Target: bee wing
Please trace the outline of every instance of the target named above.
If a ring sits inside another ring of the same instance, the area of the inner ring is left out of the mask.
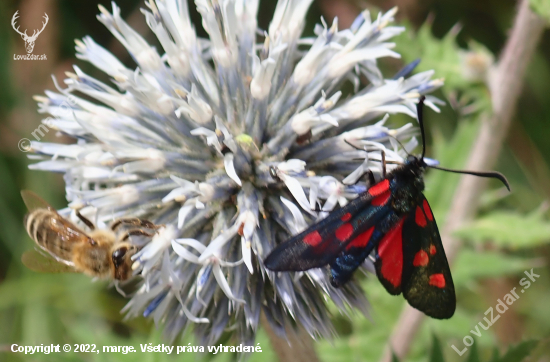
[[[62,260],[57,261],[52,258],[45,255],[33,249],[24,252],[21,258],[22,263],[29,269],[36,272],[49,273],[74,273],[77,271],[72,267],[72,263],[67,264],[67,262]]]
[[[37,209],[45,209],[50,210],[56,212],[56,210],[38,195],[32,191],[28,190],[22,190],[21,195],[25,204],[30,212],[31,212]]]
[[[49,254],[57,261],[67,265],[72,266],[72,248],[74,244],[86,242],[91,244],[95,243],[88,235],[72,223],[58,214],[56,210],[45,201],[33,192],[28,190],[24,190],[20,193],[26,205],[29,210],[29,214],[25,217],[25,225],[30,236],[40,248]],[[40,210],[46,210],[46,212],[35,217],[35,213],[40,213]],[[32,218],[40,218],[38,226]]]
[[[51,224],[48,228],[52,231],[59,234],[59,236],[66,236],[69,240],[80,241],[88,240],[89,238],[86,233],[81,230],[74,224],[57,213],[57,210],[50,205],[33,191],[27,190],[22,190],[21,194],[26,206],[30,212],[39,209],[46,209],[54,213],[57,217],[53,217],[56,222]]]

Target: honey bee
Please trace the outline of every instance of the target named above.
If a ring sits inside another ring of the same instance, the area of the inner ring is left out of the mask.
[[[58,262],[74,270],[90,276],[102,278],[109,278],[119,281],[128,280],[132,275],[132,262],[131,258],[139,249],[127,241],[130,236],[134,235],[153,236],[154,234],[138,228],[158,230],[163,225],[156,225],[149,221],[137,218],[119,219],[112,223],[109,229],[97,229],[92,222],[76,211],[76,215],[92,232],[86,233],[57,213],[55,209],[33,192],[28,190],[24,190],[20,193],[29,211],[24,220],[24,224],[29,235],[36,243],[39,248],[46,252]],[[44,269],[36,266],[41,258],[30,255],[23,255],[22,261],[33,270]],[[139,227],[122,233],[117,233],[117,229],[124,225]]]

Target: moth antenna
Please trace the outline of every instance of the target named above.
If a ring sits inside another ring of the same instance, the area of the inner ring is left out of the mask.
[[[500,173],[495,171],[486,172],[463,170],[455,170],[441,167],[437,166],[428,166],[428,167],[444,171],[455,173],[463,174],[467,174],[480,177],[490,178],[494,178],[500,180],[506,187],[510,192],[511,190],[509,183],[504,175]],[[423,113],[422,113],[425,96],[421,96],[417,105],[417,111],[419,126],[421,131],[422,143],[423,143],[421,159],[424,160],[425,150],[425,133],[423,119]]]
[[[423,120],[423,107],[425,99],[425,96],[421,96],[417,105],[417,117],[421,133],[422,143],[422,150],[421,159],[423,160],[425,155],[426,147],[426,142],[424,125]]]
[[[500,173],[495,171],[485,172],[474,171],[464,170],[457,170],[445,168],[437,166],[428,166],[428,167],[448,172],[463,174],[467,174],[480,177],[490,178],[494,178],[500,180],[506,187],[510,192],[511,189],[508,181],[504,175]]]

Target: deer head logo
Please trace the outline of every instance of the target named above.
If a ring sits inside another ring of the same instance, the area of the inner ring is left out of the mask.
[[[25,42],[25,47],[28,54],[32,53],[34,48],[35,42],[39,34],[43,31],[47,24],[49,19],[47,14],[44,15],[45,21],[43,25],[42,29],[37,32],[37,30],[34,30],[33,35],[29,37],[26,33],[27,29],[23,32],[19,31],[19,25],[16,29],[16,19],[19,18],[17,10],[16,13],[13,15],[11,23],[14,30],[19,33]]]

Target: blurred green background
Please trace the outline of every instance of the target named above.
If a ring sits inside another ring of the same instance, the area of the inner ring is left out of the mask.
[[[235,355],[171,355],[147,353],[25,355],[8,352],[12,343],[23,345],[60,344],[132,345],[138,350],[140,343],[162,343],[161,333],[150,320],[140,319],[125,321],[119,311],[125,304],[124,298],[102,281],[93,282],[87,277],[75,274],[53,275],[33,273],[22,266],[20,259],[23,252],[34,247],[26,234],[22,221],[25,209],[19,194],[21,189],[32,189],[56,207],[63,207],[64,186],[62,176],[28,171],[30,160],[17,148],[20,138],[28,138],[44,116],[37,113],[32,96],[54,88],[51,73],[61,81],[74,62],[91,75],[103,80],[108,78],[89,65],[74,58],[74,39],[90,35],[126,63],[132,62],[123,48],[96,19],[97,1],[3,0],[0,6],[0,361],[128,361],[192,361],[204,358],[216,361],[235,360]],[[482,197],[480,214],[472,224],[458,232],[466,242],[452,268],[459,305],[455,316],[449,321],[428,320],[417,334],[408,361],[521,361],[527,356],[529,361],[550,361],[550,226],[548,206],[550,191],[550,33],[546,30],[529,67],[513,124],[496,169],[506,174],[514,191],[508,195],[496,182]],[[420,57],[422,61],[417,70],[435,69],[437,77],[444,77],[447,85],[435,95],[447,102],[439,115],[428,111],[426,122],[429,134],[428,155],[439,160],[446,167],[462,168],[479,127],[480,119],[490,113],[490,93],[482,78],[492,60],[497,58],[505,42],[516,11],[516,2],[509,0],[440,0],[342,1],[321,0],[313,2],[305,32],[309,34],[322,15],[330,21],[338,13],[341,28],[348,26],[361,8],[386,9],[398,4],[401,8],[399,19],[408,29],[397,41],[396,51],[402,54],[403,60],[382,61],[381,66],[388,78],[405,63]],[[335,311],[334,320],[340,336],[331,342],[323,341],[316,343],[321,361],[377,361],[404,304],[403,298],[389,296],[374,277],[362,278],[372,306],[372,320],[355,317],[353,323]],[[446,213],[460,176],[434,171],[426,176],[427,194],[440,227],[453,215]],[[476,337],[470,331],[483,319],[485,311],[516,286],[531,268],[540,276],[500,318],[493,326]],[[46,61],[13,60],[13,54],[25,54],[22,39],[11,29],[10,20],[17,9],[22,15],[19,21],[23,28],[35,28],[46,11],[50,23],[37,40],[34,54],[47,54]],[[124,18],[154,45],[155,41],[139,10],[143,1],[117,0]],[[270,361],[276,358],[263,331],[257,336],[264,353],[251,356],[251,361]],[[265,29],[272,15],[275,1],[262,0],[258,24]],[[451,347],[464,348],[463,337],[474,336],[475,344],[461,358]],[[58,137],[51,130],[44,141],[72,142]],[[191,9],[198,32],[204,36],[196,11]],[[185,335],[176,344],[194,343],[190,335]],[[394,116],[390,120],[397,123],[410,120]],[[98,1],[109,9],[109,1]],[[547,0],[537,2],[549,7]],[[473,72],[479,77],[466,77]]]

